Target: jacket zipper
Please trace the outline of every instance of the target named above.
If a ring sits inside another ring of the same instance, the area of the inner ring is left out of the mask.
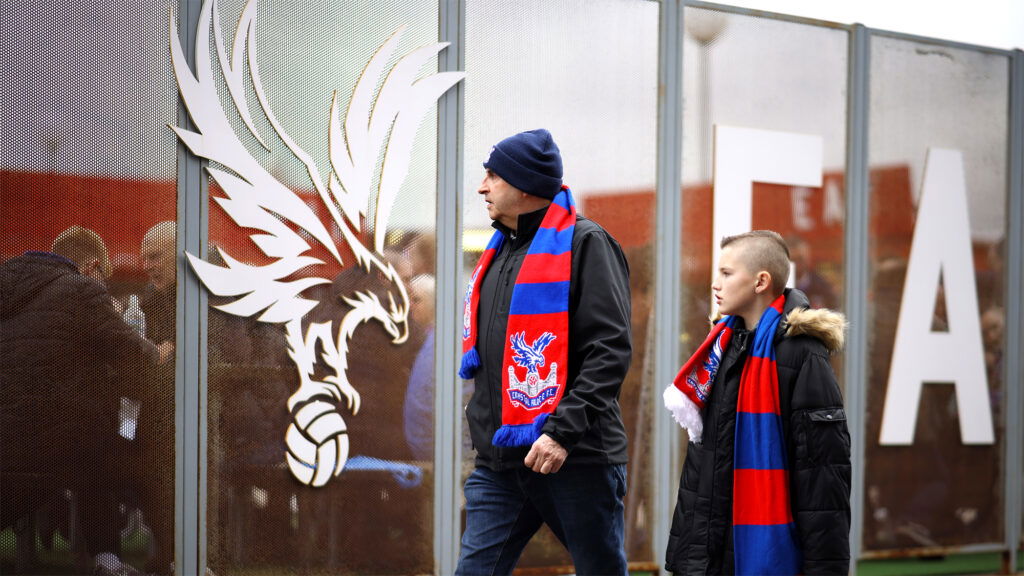
[[[507,285],[506,269],[514,253],[511,239],[507,239],[501,255],[502,259],[498,270],[499,276],[496,286],[498,290],[493,303],[495,309],[490,310],[487,333],[489,338],[493,331],[493,324],[498,311],[505,299],[504,292]],[[504,377],[503,366],[498,366],[499,385],[497,399],[488,386],[492,423],[496,431],[501,425],[501,408],[502,400],[501,395],[502,381]],[[495,463],[500,469],[502,462],[501,449],[492,445]],[[503,356],[504,339],[501,343]],[[494,420],[497,414],[497,421]]]

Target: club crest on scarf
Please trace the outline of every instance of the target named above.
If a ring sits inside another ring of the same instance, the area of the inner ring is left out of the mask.
[[[526,379],[519,381],[514,367],[508,366],[509,380],[507,390],[512,406],[533,410],[555,400],[559,388],[557,380],[557,362],[552,364],[547,377],[542,380],[538,368],[547,364],[543,351],[557,336],[549,332],[545,332],[530,345],[525,342],[525,331],[510,336],[510,345],[514,354],[511,358],[517,366],[527,369]]]
[[[470,338],[472,331],[472,299],[473,289],[476,283],[477,278],[480,272],[480,266],[474,271],[465,290],[464,297],[463,337],[464,340]]]
[[[718,370],[722,355],[721,338],[716,338],[705,360],[704,360],[687,375],[686,380],[687,383],[702,402],[706,402],[714,377]]]

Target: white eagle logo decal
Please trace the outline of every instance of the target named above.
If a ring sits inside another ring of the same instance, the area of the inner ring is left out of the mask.
[[[195,75],[189,68],[178,37],[176,20],[171,10],[171,60],[181,96],[196,128],[170,127],[192,153],[210,162],[206,170],[227,196],[215,200],[239,226],[261,231],[250,238],[273,262],[263,266],[246,265],[220,250],[225,266],[214,265],[187,253],[187,258],[203,284],[214,295],[236,298],[218,308],[227,313],[283,325],[289,354],[298,370],[300,385],[287,402],[293,419],[285,434],[287,464],[293,476],[305,484],[320,487],[341,473],[348,458],[349,446],[346,423],[338,408],[342,399],[354,415],[360,408],[360,394],[347,379],[349,342],[360,323],[377,320],[399,345],[407,339],[408,296],[405,284],[382,254],[390,213],[410,164],[413,139],[423,118],[442,94],[462,79],[465,72],[436,73],[416,79],[421,68],[448,45],[442,42],[414,49],[389,66],[405,28],[400,28],[377,51],[364,68],[342,120],[339,114],[336,91],[325,114],[330,168],[325,178],[312,158],[285,132],[270,108],[260,79],[256,50],[256,0],[249,0],[240,16],[229,58],[217,16],[217,0],[203,3],[197,32]],[[363,271],[381,275],[387,284],[387,303],[374,292],[355,291],[343,300],[351,307],[333,334],[331,322],[310,324],[303,334],[302,319],[317,303],[300,295],[311,286],[330,283],[330,279],[308,275],[305,270],[325,263],[309,254],[311,240],[320,244],[343,266],[338,246],[312,208],[260,164],[233,129],[230,113],[264,148],[271,149],[255,128],[246,97],[247,78],[258,101],[258,107],[288,151],[304,164],[313,188]],[[372,246],[364,246],[360,238],[370,236],[363,225],[373,201]],[[328,367],[327,375],[317,380],[313,369],[318,360]],[[218,96],[218,83],[226,86],[230,99]],[[210,49],[210,28],[214,33],[216,63]]]

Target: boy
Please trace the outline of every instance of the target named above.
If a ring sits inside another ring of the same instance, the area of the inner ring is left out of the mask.
[[[754,231],[722,239],[719,265],[712,288],[722,318],[664,393],[665,404],[690,436],[666,557],[666,569],[673,574],[847,574],[849,569],[850,485],[850,443],[841,394],[827,356],[842,347],[846,319],[841,314],[827,310],[809,310],[807,297],[798,290],[784,288],[789,274],[789,253],[782,236],[772,231]]]

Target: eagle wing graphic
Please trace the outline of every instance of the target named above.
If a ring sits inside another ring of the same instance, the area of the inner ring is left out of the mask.
[[[259,73],[256,43],[257,0],[249,0],[241,13],[229,54],[220,25],[216,0],[204,1],[196,35],[196,73],[189,68],[178,35],[174,9],[170,11],[171,61],[181,96],[196,128],[170,127],[191,153],[211,162],[205,169],[225,194],[214,199],[239,227],[254,229],[253,243],[273,261],[265,265],[247,265],[218,248],[225,266],[217,266],[188,253],[186,258],[208,290],[215,295],[236,298],[218,308],[231,314],[284,325],[290,354],[300,375],[300,387],[287,402],[294,419],[286,435],[288,466],[299,481],[319,487],[341,472],[348,455],[347,429],[333,405],[344,398],[354,414],[359,408],[359,395],[347,378],[348,342],[360,323],[378,320],[398,344],[407,337],[408,297],[404,283],[382,254],[389,218],[401,186],[408,173],[416,130],[437,99],[465,76],[463,72],[443,72],[417,78],[422,67],[448,45],[439,42],[413,50],[389,67],[405,29],[400,27],[373,55],[355,86],[342,124],[336,91],[325,116],[330,169],[325,177],[310,155],[291,138],[271,110]],[[305,166],[311,185],[360,266],[368,273],[375,268],[388,284],[386,303],[373,292],[355,292],[343,300],[351,307],[334,334],[331,322],[310,324],[303,334],[302,318],[318,303],[302,296],[304,290],[331,280],[306,273],[311,267],[325,263],[312,255],[310,241],[318,243],[343,266],[341,253],[330,232],[310,205],[262,166],[235,131],[231,118],[238,118],[255,140],[269,152],[272,148],[256,128],[245,92],[249,79],[261,112],[287,150]],[[314,364],[320,359],[334,372],[318,380],[314,376]],[[373,247],[364,245],[361,239],[372,230]],[[229,98],[220,98],[219,82],[226,86]],[[211,51],[211,27],[215,46]]]

